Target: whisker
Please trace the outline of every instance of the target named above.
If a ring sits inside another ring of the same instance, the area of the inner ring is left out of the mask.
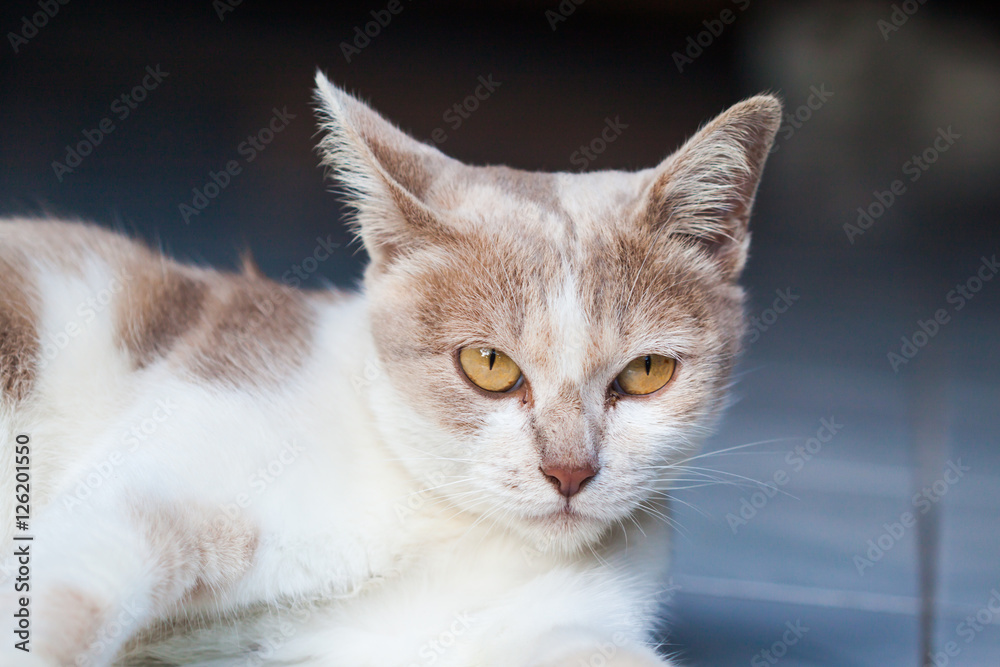
[[[396,457],[383,459],[386,461],[407,461],[430,460],[437,460],[461,462],[470,462],[475,463],[476,459],[474,459],[448,457],[433,455],[422,457]]]
[[[696,469],[692,468],[684,468],[685,472],[695,475],[695,479],[684,480],[690,482],[706,482],[706,480],[716,483],[723,484],[729,484],[737,486],[753,486],[759,488],[763,483],[756,480],[749,479],[735,473],[710,469],[706,469],[708,472]],[[675,481],[679,481],[685,478],[669,476],[653,480],[653,483],[669,485]],[[745,481],[738,481],[731,479],[726,479],[721,475],[728,475],[737,479],[746,479],[752,483],[747,485]]]
[[[674,497],[669,495],[664,495],[664,497],[671,502],[675,502],[680,503],[690,508],[694,511],[707,518],[711,518],[709,514],[703,510],[688,502]],[[649,502],[655,502],[651,498]]]
[[[405,495],[396,497],[403,499],[416,495],[437,490],[443,488],[456,484],[464,483],[473,480],[473,477],[464,477],[450,482],[431,487],[422,487]]]
[[[746,476],[724,471],[706,468],[705,470],[712,473],[726,475],[747,481],[755,485],[759,488],[765,487],[777,489],[778,492],[782,493],[790,497],[794,497],[780,488],[779,490],[775,485],[766,483]],[[685,469],[697,470],[696,467],[685,466]],[[662,481],[670,481],[666,479]]]
[[[759,445],[793,441],[801,439],[802,438],[788,437],[786,438],[779,438],[759,441],[740,445],[704,453],[693,456],[675,462],[671,465],[681,465],[691,461],[710,456],[716,456],[721,454]]]
[[[690,539],[690,535],[684,527],[671,517],[653,507],[648,506],[644,502],[641,506],[643,510],[649,513],[653,516],[661,519],[684,536]]]

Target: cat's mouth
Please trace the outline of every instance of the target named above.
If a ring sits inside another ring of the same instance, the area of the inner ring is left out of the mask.
[[[590,534],[601,531],[625,517],[631,510],[622,511],[623,507],[610,507],[601,502],[596,502],[590,498],[573,498],[564,499],[559,505],[527,517],[528,523],[537,529],[560,532]]]
[[[573,505],[577,503],[567,503],[547,513],[533,515],[521,525],[527,530],[526,534],[533,543],[538,542],[545,546],[541,551],[555,550],[565,553],[575,553],[587,545],[598,541],[608,528],[608,524],[600,518],[585,512]]]
[[[564,517],[568,519],[573,518],[584,518],[572,505],[568,500],[561,508],[554,511],[550,514],[550,517]]]
[[[560,526],[569,527],[582,524],[589,524],[599,522],[596,518],[580,510],[572,500],[568,500],[559,507],[549,512],[533,517],[536,523],[551,525],[555,524]]]

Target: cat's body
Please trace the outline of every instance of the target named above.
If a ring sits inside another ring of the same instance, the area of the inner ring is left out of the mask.
[[[40,341],[51,358],[32,380],[32,397],[4,419],[5,433],[30,433],[33,521],[32,574],[39,587],[70,563],[66,549],[83,548],[92,537],[114,536],[113,548],[102,547],[98,564],[108,578],[142,566],[133,555],[138,545],[114,543],[127,529],[101,525],[120,517],[106,503],[141,506],[157,524],[143,529],[162,532],[172,544],[166,552],[177,590],[205,586],[220,589],[221,606],[238,610],[264,600],[275,605],[343,597],[333,608],[283,615],[279,622],[261,621],[262,637],[241,636],[243,651],[255,643],[269,653],[268,640],[281,645],[275,656],[326,658],[336,665],[420,664],[435,651],[424,646],[459,620],[463,641],[499,628],[490,611],[504,615],[503,597],[547,577],[556,589],[594,565],[591,557],[551,572],[559,560],[546,543],[490,537],[486,524],[473,528],[477,516],[457,512],[434,498],[434,488],[451,480],[433,475],[424,481],[407,474],[394,454],[381,444],[365,396],[380,376],[360,295],[298,294],[263,279],[220,275],[177,265],[97,228],[38,222],[4,223],[6,257],[34,258],[18,289],[32,300],[51,305]],[[270,349],[267,358],[215,363],[243,335],[306,347],[311,351],[291,360]],[[618,617],[617,633],[626,628],[625,607],[615,609],[599,596],[589,596],[594,607],[580,606],[580,586],[565,586],[582,618],[596,614],[602,625]],[[315,655],[303,628],[284,636],[280,624],[307,617],[336,639]],[[142,585],[134,581],[123,593],[124,611],[155,609]],[[151,288],[158,293],[160,306],[178,308],[156,323],[140,310],[151,302],[138,295]],[[484,651],[472,662],[467,652],[438,656],[437,664],[499,664]],[[215,609],[220,602],[205,592],[185,599],[184,613]],[[35,647],[45,637],[42,590],[35,589]],[[14,516],[13,474],[7,468],[2,496],[4,516]],[[215,641],[199,636],[199,649],[174,658],[213,654]],[[170,608],[164,606],[132,623],[135,631]],[[117,291],[117,299],[104,309],[97,300],[104,289]],[[59,349],[60,335],[71,321],[72,343]],[[106,600],[104,582],[86,592]],[[3,523],[5,545],[15,528],[12,521]],[[501,655],[523,649],[523,635]],[[124,502],[119,493],[126,487],[139,496]],[[551,590],[526,609],[552,601]],[[642,603],[656,591],[623,599]],[[197,552],[201,548],[216,550],[212,558]],[[27,277],[44,276],[44,287]],[[239,522],[237,511],[253,517]],[[13,436],[3,451],[13,452]],[[60,603],[68,592],[57,588]],[[159,649],[178,652],[181,645]]]
[[[1,664],[109,664],[116,655],[153,656],[170,663],[364,665],[578,665],[600,656],[611,665],[661,665],[650,645],[666,579],[668,537],[658,493],[717,415],[742,331],[742,292],[734,282],[744,262],[750,205],[780,111],[774,98],[753,98],[721,117],[658,168],[632,174],[550,175],[465,166],[413,141],[319,77],[328,137],[323,148],[357,205],[359,230],[372,258],[363,294],[305,293],[269,281],[250,267],[238,276],[182,265],[109,232],[75,223],[0,221],[0,518],[4,549],[31,544],[31,656],[3,643]],[[484,391],[464,374],[455,354],[470,345],[506,352],[524,377],[507,392]],[[677,359],[677,376],[648,397],[609,390],[630,359],[652,354]],[[30,441],[31,505],[30,542],[14,542],[15,470],[23,433]],[[12,560],[0,596],[5,616],[18,608]]]

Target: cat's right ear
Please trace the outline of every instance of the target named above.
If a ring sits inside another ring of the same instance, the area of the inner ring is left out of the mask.
[[[460,164],[432,147],[413,139],[359,100],[331,83],[322,72],[317,71],[315,96],[321,129],[324,135],[319,145],[322,161],[346,191],[347,201],[356,211],[354,225],[374,263],[386,263],[396,256],[423,245],[440,244],[449,231],[424,198],[436,177]]]
[[[654,178],[646,194],[646,203],[642,210],[641,219],[647,228],[651,228],[659,239],[680,239],[695,244],[715,261],[725,276],[734,280],[742,269],[746,259],[750,235],[748,228],[752,206],[765,163],[781,121],[782,108],[779,99],[771,95],[758,95],[735,105],[707,124],[654,170]]]

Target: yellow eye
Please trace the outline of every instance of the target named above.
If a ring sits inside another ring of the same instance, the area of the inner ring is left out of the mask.
[[[616,378],[617,385],[624,393],[632,395],[644,395],[652,393],[663,387],[671,378],[675,370],[676,360],[665,356],[653,354],[638,357],[632,360]]]
[[[518,366],[504,353],[491,348],[468,347],[461,350],[459,356],[459,361],[464,372],[471,381],[482,389],[493,392],[506,392],[515,386],[521,377],[521,372]]]

